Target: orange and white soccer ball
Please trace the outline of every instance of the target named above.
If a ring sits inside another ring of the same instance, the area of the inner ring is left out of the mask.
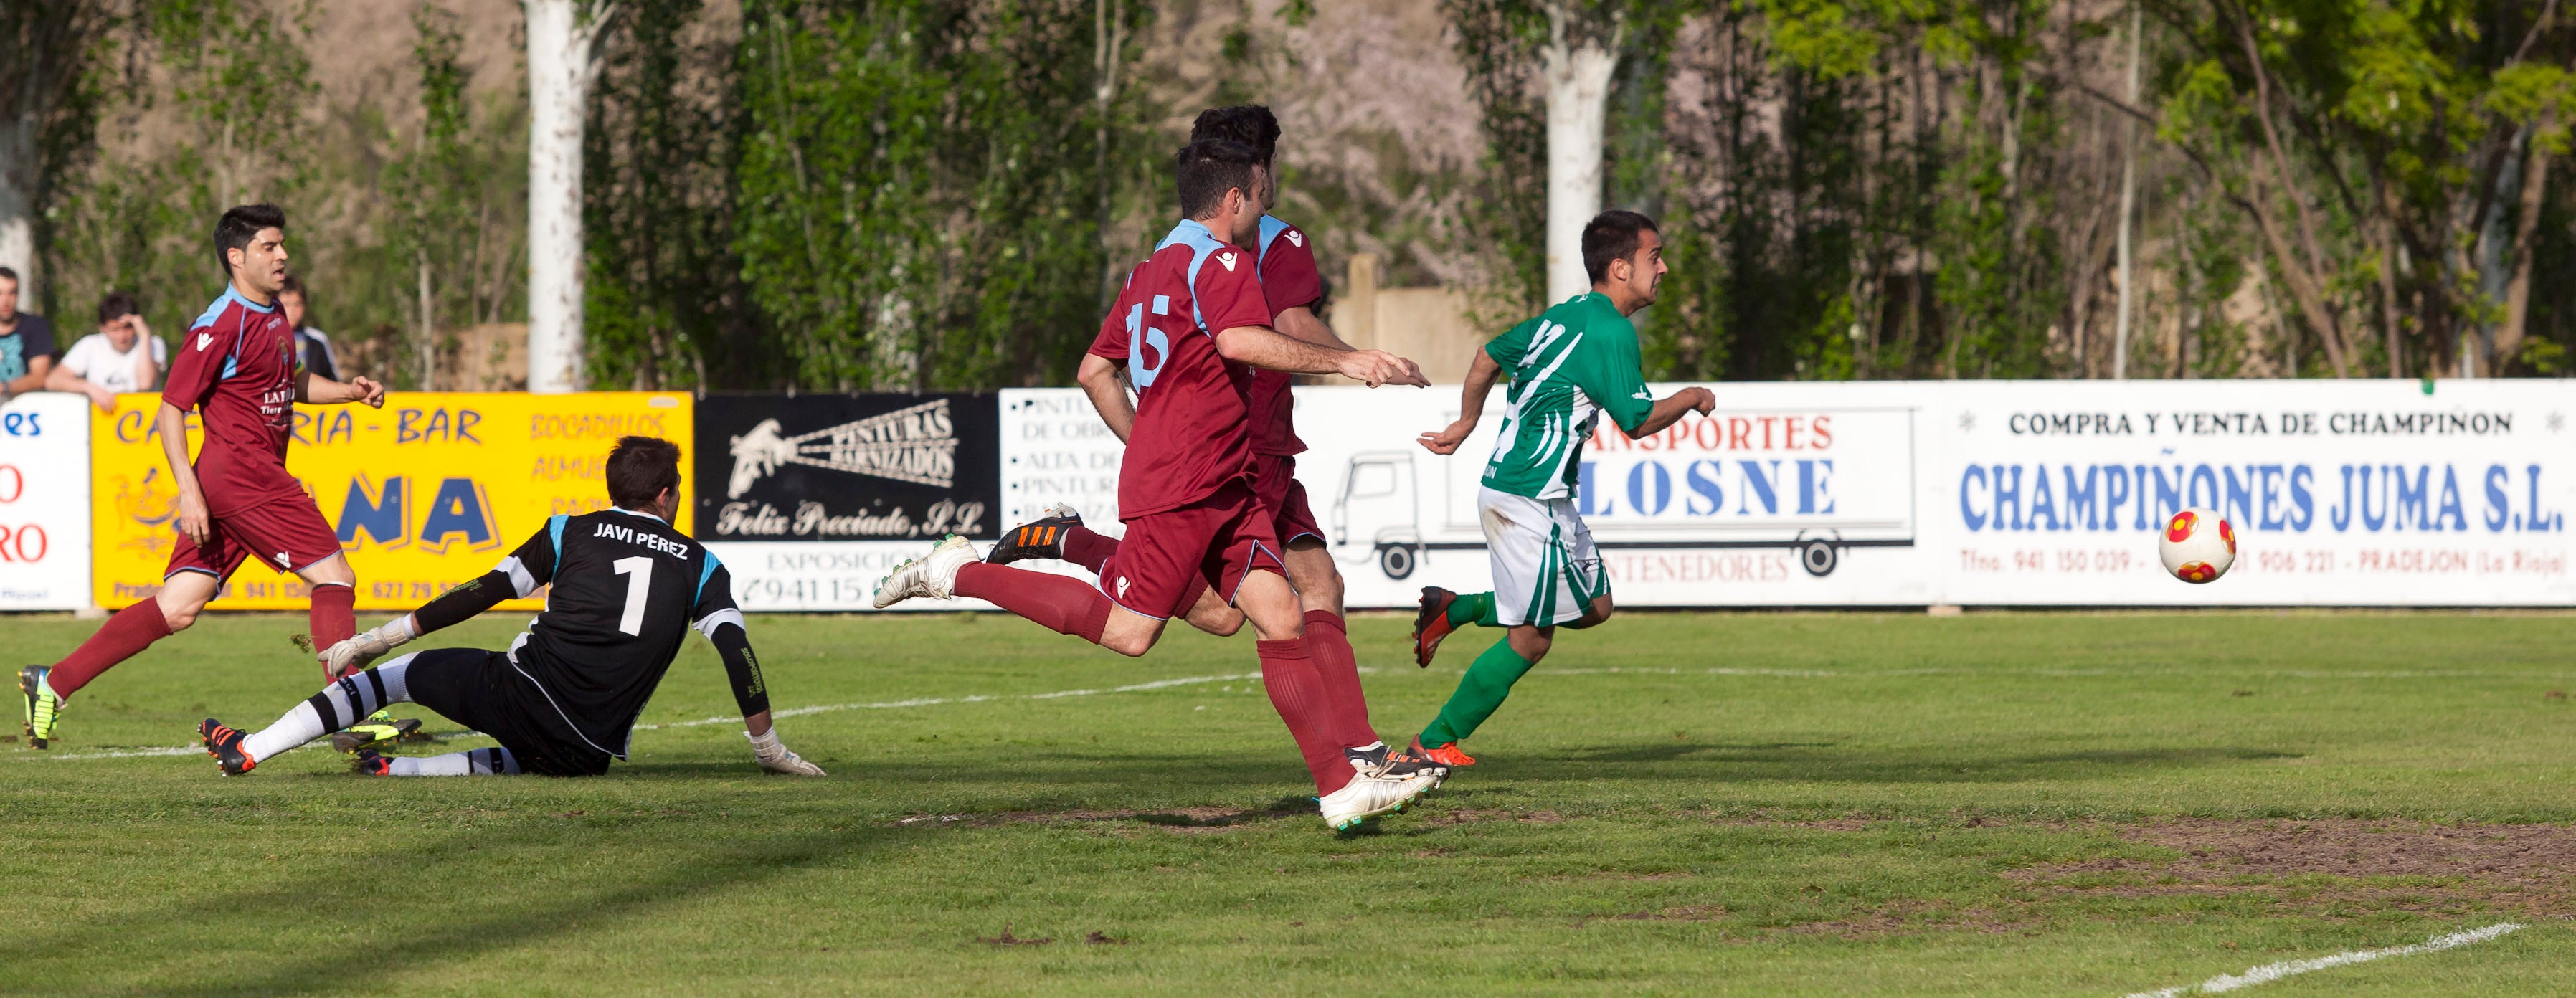
[[[2230,569],[2236,554],[2236,543],[2231,524],[2215,511],[2194,507],[2178,511],[2166,523],[2159,545],[2159,551],[2163,565],[2172,575],[2186,582],[2198,584],[2214,581]]]

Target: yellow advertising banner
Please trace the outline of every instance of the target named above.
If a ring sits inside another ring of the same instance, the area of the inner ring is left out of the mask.
[[[484,572],[556,514],[575,514],[607,508],[604,461],[616,438],[631,434],[660,437],[692,448],[693,400],[688,394],[627,392],[559,395],[394,392],[381,410],[360,405],[296,406],[287,464],[333,526],[358,578],[357,607],[369,610],[406,610]],[[120,608],[156,594],[175,543],[177,496],[153,423],[160,395],[121,395],[114,413],[92,412],[93,589],[98,606]],[[303,581],[252,558],[238,570],[211,606],[217,609],[303,609],[309,593]],[[689,454],[682,461],[681,510],[692,510]],[[189,453],[196,453],[202,434],[195,414],[188,419]],[[504,602],[503,608],[538,610],[541,598]]]

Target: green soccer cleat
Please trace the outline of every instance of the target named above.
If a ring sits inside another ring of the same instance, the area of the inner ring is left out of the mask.
[[[403,741],[427,738],[419,732],[423,723],[417,719],[394,719],[387,710],[381,709],[355,725],[331,735],[331,742],[336,751],[346,754],[389,746]]]
[[[25,737],[30,748],[40,750],[48,748],[63,708],[63,702],[46,683],[49,667],[30,665],[20,669],[19,683],[25,704]]]

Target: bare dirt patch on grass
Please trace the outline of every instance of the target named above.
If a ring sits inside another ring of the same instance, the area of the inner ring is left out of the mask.
[[[2356,904],[2369,909],[2444,910],[2477,904],[2544,917],[2576,916],[2576,827],[2557,825],[2450,825],[2357,819],[2226,821],[2185,819],[2153,822],[2121,830],[2124,838],[2180,851],[2184,855],[2168,861],[2110,858],[2034,866],[2005,873],[2008,879],[2076,893],[2130,897],[2181,894],[2273,893],[2290,902],[2321,906]]]

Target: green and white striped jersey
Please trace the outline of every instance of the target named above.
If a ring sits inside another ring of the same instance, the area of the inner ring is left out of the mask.
[[[1643,380],[1639,345],[1634,326],[1599,292],[1586,292],[1557,305],[1490,342],[1484,350],[1513,381],[1508,393],[1509,405],[1493,455],[1482,478],[1485,487],[1538,500],[1572,497],[1579,473],[1581,451],[1599,412],[1607,412],[1622,430],[1633,430],[1647,418],[1653,403]]]

